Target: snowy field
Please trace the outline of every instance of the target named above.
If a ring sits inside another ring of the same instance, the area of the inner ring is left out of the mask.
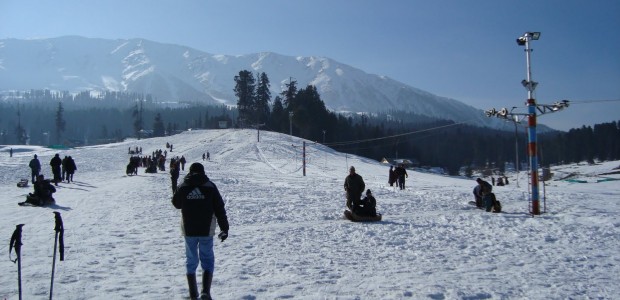
[[[202,161],[201,155],[209,150],[212,160],[205,163],[206,173],[217,185],[225,200],[230,224],[230,236],[225,242],[215,241],[216,268],[211,295],[218,299],[620,299],[620,184],[618,174],[600,175],[617,171],[620,162],[608,162],[590,166],[584,164],[553,167],[554,178],[544,188],[547,212],[533,218],[528,212],[528,186],[525,172],[520,174],[518,188],[516,174],[509,174],[510,185],[493,188],[504,209],[502,214],[486,213],[469,205],[476,178],[457,178],[410,170],[406,191],[396,190],[387,184],[388,167],[372,160],[336,152],[308,141],[306,177],[302,174],[301,151],[302,140],[281,134],[262,132],[258,143],[256,130],[192,130],[175,136],[58,151],[39,147],[22,146],[0,146],[0,238],[0,251],[6,255],[0,264],[0,299],[18,299],[17,265],[8,260],[10,238],[17,224],[23,224],[22,273],[24,299],[48,299],[54,240],[54,210],[62,213],[65,229],[65,261],[56,261],[54,299],[181,299],[188,294],[184,266],[184,248],[180,228],[180,212],[172,207],[169,173],[146,174],[141,167],[138,176],[125,176],[129,147],[142,147],[144,155],[165,147],[166,141],[174,145],[172,155],[185,155],[189,162],[180,176],[185,176],[191,162]],[[55,196],[57,204],[46,208],[17,206],[33,188],[17,188],[18,178],[31,178],[27,163],[38,153],[46,178],[51,176],[49,161],[55,153],[73,156],[78,168],[72,184],[61,183]],[[376,223],[353,223],[343,219],[344,198],[343,181],[351,164],[355,167],[377,199],[384,221]],[[10,147],[16,151],[11,159],[8,153]]]

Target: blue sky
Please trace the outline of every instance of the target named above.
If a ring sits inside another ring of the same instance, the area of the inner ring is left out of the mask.
[[[453,98],[478,108],[520,107],[524,113],[527,93],[519,82],[526,77],[525,52],[514,41],[526,31],[542,31],[540,40],[532,42],[532,78],[539,83],[535,96],[539,104],[549,104],[566,98],[573,103],[567,110],[539,117],[539,122],[564,130],[585,125],[620,120],[620,0],[538,0],[503,1],[489,0],[426,0],[371,1],[367,0],[242,0],[192,0],[174,1],[152,0],[58,0],[54,1],[2,0],[0,4],[0,38],[46,38],[70,35],[104,38],[143,38],[155,41],[189,46],[213,54],[246,54],[265,51],[294,56],[325,56],[374,74],[385,75],[417,88],[442,96]]]

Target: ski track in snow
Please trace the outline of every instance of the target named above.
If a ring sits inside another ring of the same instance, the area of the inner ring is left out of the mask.
[[[54,238],[53,210],[61,212],[65,229],[65,261],[57,261],[53,295],[58,299],[179,299],[187,294],[183,240],[180,228],[180,212],[172,207],[169,173],[146,174],[141,167],[137,176],[125,176],[124,171],[128,160],[127,147],[142,146],[145,156],[171,142],[174,147],[167,157],[184,155],[188,160],[180,181],[193,161],[203,162],[208,176],[218,187],[224,198],[231,227],[229,239],[224,242],[215,241],[216,267],[212,293],[216,299],[614,299],[620,298],[620,254],[619,188],[616,181],[580,184],[553,180],[545,187],[547,213],[534,217],[528,214],[528,190],[525,173],[520,174],[520,187],[516,187],[515,173],[510,175],[510,185],[493,188],[505,211],[500,214],[485,213],[468,204],[475,183],[473,179],[444,176],[410,170],[406,190],[401,191],[387,185],[388,167],[368,159],[336,152],[321,145],[307,142],[307,176],[302,176],[301,139],[271,132],[261,132],[259,144],[254,130],[196,130],[173,136],[59,151],[40,147],[13,146],[16,150],[12,159],[0,148],[1,235],[6,240],[0,247],[6,256],[10,237],[17,224],[23,223],[22,274],[24,299],[48,299]],[[46,178],[51,176],[49,161],[55,153],[73,156],[78,166],[74,183],[61,183],[55,196],[57,204],[48,208],[17,206],[32,189],[15,187],[18,178],[31,178],[27,163],[36,152],[39,156]],[[355,167],[377,199],[383,221],[376,223],[353,223],[343,219],[344,201],[343,181],[351,164]],[[0,276],[0,299],[17,299],[17,266],[5,258]],[[618,166],[618,161],[599,165],[583,176],[593,176]],[[558,175],[590,168],[575,166],[556,170]],[[202,153],[211,153],[211,161],[202,161]]]

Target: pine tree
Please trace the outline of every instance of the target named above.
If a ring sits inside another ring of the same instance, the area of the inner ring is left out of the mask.
[[[153,129],[153,136],[156,137],[161,137],[165,136],[165,128],[163,120],[160,113],[157,113],[154,120]]]
[[[66,123],[63,116],[64,109],[62,105],[62,102],[59,102],[58,105],[55,122],[56,127],[56,131],[57,143],[61,144],[62,138],[61,134],[65,131]]]
[[[133,126],[135,134],[139,140],[141,138],[141,134],[143,127],[143,121],[142,117],[143,113],[143,108],[142,101],[140,101],[140,105],[138,108],[138,104],[135,105],[133,110],[132,115],[134,119]]]
[[[256,122],[257,124],[266,121],[269,117],[270,110],[269,109],[269,103],[271,100],[270,83],[268,78],[266,74],[263,72],[258,75],[258,82],[256,90],[256,102],[255,100]]]
[[[246,70],[244,70],[239,72],[239,75],[235,76],[234,79],[236,84],[234,90],[235,94],[238,98],[237,104],[237,108],[239,112],[238,121],[241,127],[247,126],[252,119],[252,114],[255,108],[255,80],[251,72]]]

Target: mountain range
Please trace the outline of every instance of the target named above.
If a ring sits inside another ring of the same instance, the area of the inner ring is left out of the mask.
[[[295,57],[266,52],[243,55],[221,55],[211,54],[185,46],[160,43],[143,39],[104,39],[67,36],[56,38],[23,40],[17,39],[0,39],[0,92],[44,89],[74,92],[106,90],[150,94],[159,102],[187,102],[194,103],[235,105],[237,100],[233,90],[235,85],[234,78],[242,69],[258,73],[265,72],[270,79],[272,97],[280,93],[287,82],[296,81],[299,88],[314,84],[328,109],[335,112],[372,113],[395,111],[405,111],[434,118],[451,120],[480,126],[509,129],[503,121],[485,116],[483,111],[456,100],[431,94],[388,77],[372,74],[326,57]]]

